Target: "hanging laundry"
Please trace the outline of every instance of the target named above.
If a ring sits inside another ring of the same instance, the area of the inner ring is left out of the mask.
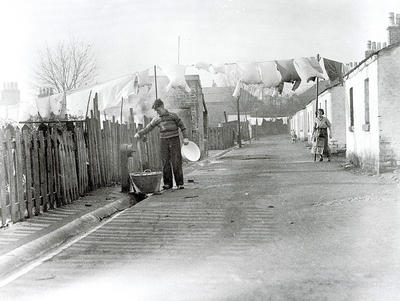
[[[65,105],[64,107],[65,101],[65,94],[63,93],[59,93],[57,94],[39,97],[35,100],[37,111],[43,119],[44,118],[48,118],[52,115],[50,114],[52,113],[57,116],[63,116],[65,113]]]
[[[324,66],[330,81],[333,81],[338,80],[339,82],[343,82],[344,69],[344,65],[343,63],[328,59],[324,58],[323,59],[323,64]]]
[[[135,77],[134,73],[129,75],[125,76],[86,88],[67,92],[66,99],[66,114],[78,117],[85,117],[87,108],[89,94],[93,100],[93,98],[97,92],[98,95],[98,101],[99,109],[101,112],[106,109],[114,106],[121,101],[121,98],[127,99],[131,94],[135,94],[135,88],[134,83]],[[92,99],[89,103],[89,110],[93,109],[93,102]]]
[[[294,83],[292,90],[295,91],[298,87],[300,85],[301,79],[295,68],[293,59],[289,59],[291,60],[284,60],[276,61],[277,67],[282,77],[280,85],[278,85],[278,92],[281,94],[283,90],[284,85],[282,84],[285,82]]]
[[[258,84],[262,83],[261,77],[260,74],[260,70],[257,63],[238,63],[238,67],[241,74],[241,78],[240,78],[243,83],[250,84]]]
[[[138,94],[139,93],[139,89],[144,87],[148,89],[147,90],[148,92],[152,85],[152,82],[149,75],[149,69],[147,69],[140,72],[137,72],[135,75],[134,84],[134,88],[135,94]]]
[[[57,94],[49,96],[50,109],[51,113],[52,113],[57,116],[63,116],[65,113],[65,103],[66,105],[65,98],[65,93],[60,93],[58,94]]]
[[[202,62],[199,62],[195,64],[195,68],[200,69],[198,70],[202,70],[209,71],[210,65],[210,64]]]
[[[224,67],[225,70],[224,71],[228,85],[231,86],[235,86],[236,84],[240,79],[240,72],[239,72],[237,64],[225,64]]]
[[[300,58],[294,59],[294,64],[295,68],[301,79],[302,80],[306,82],[309,82],[310,80],[315,81],[315,78],[318,77],[322,79],[327,79],[323,73],[323,71],[316,58],[312,57],[306,58],[307,57],[304,57]]]
[[[209,72],[214,73],[212,74],[223,73],[224,75],[225,71],[225,64],[213,64],[209,66]]]
[[[50,115],[50,106],[49,97],[47,96],[45,97],[40,97],[35,99],[37,111],[42,118],[48,118]]]
[[[185,89],[190,94],[191,90],[187,84],[185,78],[185,76],[186,66],[182,65],[171,65],[169,66],[167,65],[162,67],[162,69],[165,74],[168,78],[169,79],[169,83],[167,87],[166,86],[166,91],[168,91],[172,88],[180,88],[178,87]]]
[[[258,63],[258,66],[260,71],[261,79],[265,87],[269,87],[267,88],[278,86],[282,79],[282,77],[277,68],[276,62],[271,61],[273,62],[266,62]]]
[[[211,76],[213,83],[216,87],[227,87],[234,86],[236,85],[236,81],[234,84],[231,84],[226,75],[221,73],[216,73],[218,74],[211,74]]]

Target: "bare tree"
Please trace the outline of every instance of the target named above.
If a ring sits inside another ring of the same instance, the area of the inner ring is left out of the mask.
[[[38,64],[34,70],[36,77],[36,85],[39,87],[46,87],[51,88],[58,93],[67,91],[84,86],[92,81],[95,76],[96,67],[94,54],[90,45],[75,41],[68,42],[61,42],[53,49],[48,47],[39,53],[39,57]]]

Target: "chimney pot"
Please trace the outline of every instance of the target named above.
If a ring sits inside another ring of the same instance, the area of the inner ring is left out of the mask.
[[[371,50],[372,44],[371,40],[368,40],[367,43],[367,50]]]
[[[389,26],[393,26],[395,24],[394,21],[394,12],[389,12]]]
[[[372,50],[374,50],[375,52],[376,48],[376,42],[374,42],[376,41],[372,42]]]
[[[400,14],[396,14],[396,25],[398,25],[399,27],[400,23]]]
[[[385,42],[383,42],[382,48],[383,48],[387,47],[387,43]]]
[[[377,42],[377,50],[380,50],[381,48],[381,42]]]

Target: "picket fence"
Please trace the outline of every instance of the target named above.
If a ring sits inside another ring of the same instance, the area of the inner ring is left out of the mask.
[[[101,121],[98,106],[97,96],[93,99],[94,107],[89,117],[82,121],[68,121],[69,125],[51,124],[43,130],[35,129],[31,126],[25,125],[21,128],[9,126],[0,130],[0,227],[5,226],[10,222],[17,222],[70,203],[92,190],[113,184],[120,181],[120,145],[124,143],[134,144],[135,151],[129,161],[128,167],[130,171],[142,171],[143,169],[160,170],[161,162],[158,150],[159,148],[158,130],[151,131],[146,142],[134,140],[134,134],[151,120],[145,117],[145,124],[136,126],[132,109],[130,113],[129,123],[120,124],[113,119]]]

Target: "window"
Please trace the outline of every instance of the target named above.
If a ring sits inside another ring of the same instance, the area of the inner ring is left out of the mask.
[[[368,125],[370,124],[370,118],[369,101],[369,78],[366,78],[364,81],[364,99],[365,117],[365,124]]]
[[[350,108],[350,127],[351,129],[349,130],[353,130],[354,126],[354,115],[353,98],[353,88],[354,87],[350,88],[349,92],[349,96],[350,104],[349,102]]]

